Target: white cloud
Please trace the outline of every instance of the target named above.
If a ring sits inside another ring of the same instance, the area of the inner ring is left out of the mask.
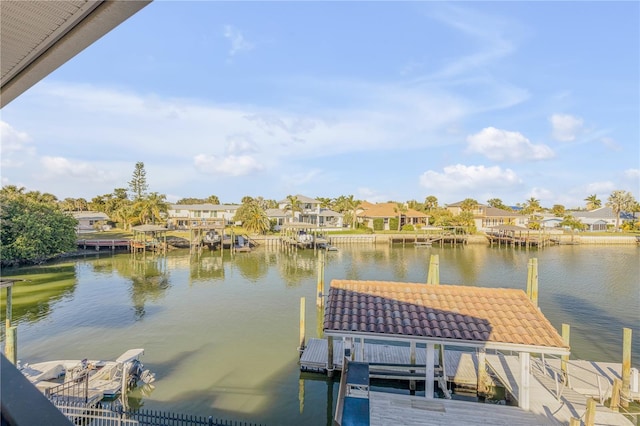
[[[494,161],[513,160],[519,161],[532,160],[538,160],[550,158],[554,156],[553,150],[546,145],[542,144],[535,145],[519,132],[514,132],[488,127],[475,134],[467,136],[467,140],[469,144],[467,150],[468,152],[481,154]]]
[[[245,134],[235,134],[227,136],[227,145],[226,152],[231,155],[244,154],[249,154],[254,153],[258,151],[256,144],[252,141],[251,135]]]
[[[545,188],[535,187],[533,188],[532,188],[527,196],[527,198],[531,198],[532,197],[541,201],[541,204],[545,204],[546,201],[552,200],[554,196],[553,192]]]
[[[601,140],[602,144],[607,148],[613,151],[620,151],[622,150],[622,146],[617,142],[613,139],[609,137],[603,137]]]
[[[244,51],[248,51],[253,49],[254,45],[246,40],[241,32],[237,29],[230,25],[225,25],[223,36],[230,41],[231,45],[229,52],[229,56],[235,56],[239,52]]]
[[[373,203],[386,202],[392,198],[387,194],[381,193],[371,188],[367,187],[360,187],[357,191],[355,198]]]
[[[640,169],[635,169],[631,168],[633,169],[628,169],[624,171],[625,178],[626,177],[630,179],[640,179]]]
[[[554,139],[563,142],[569,142],[574,141],[581,132],[583,128],[583,121],[581,118],[566,114],[554,114],[549,119],[552,126],[552,135]]]
[[[204,173],[223,176],[231,176],[236,177],[249,175],[263,170],[264,166],[259,163],[256,159],[248,155],[229,155],[225,157],[211,155],[199,154],[194,157],[194,164],[198,170]]]
[[[611,181],[603,181],[601,182],[593,182],[586,185],[586,193],[590,194],[594,193],[599,194],[608,193],[616,189],[616,184]]]
[[[36,151],[34,147],[30,145],[31,139],[27,133],[16,130],[10,125],[0,119],[0,165],[3,167],[19,167],[24,164],[24,160],[28,157],[35,155]]]
[[[96,164],[88,162],[70,160],[62,157],[57,157],[45,156],[40,159],[41,169],[38,173],[41,179],[64,178],[80,178],[84,181],[99,182],[112,181],[114,178],[114,173],[104,169],[100,166]]]
[[[509,169],[502,169],[498,166],[486,167],[482,165],[478,166],[467,166],[458,164],[445,167],[442,173],[430,170],[423,173],[420,177],[420,185],[425,188],[432,190],[437,190],[440,192],[483,189],[488,186],[495,188],[502,187],[508,187],[520,184],[521,180],[513,170]]]

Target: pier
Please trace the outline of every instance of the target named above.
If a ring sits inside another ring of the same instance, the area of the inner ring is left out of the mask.
[[[512,225],[502,225],[492,227],[486,233],[487,238],[491,246],[496,245],[501,246],[524,247],[529,248],[534,247],[541,248],[561,243],[558,238],[552,238],[551,234],[542,230],[532,230],[523,227]]]
[[[77,240],[77,247],[84,249],[94,249],[99,252],[102,249],[110,249],[111,251],[120,250],[129,250],[131,241],[122,239],[118,240],[88,240],[85,239],[81,240]]]

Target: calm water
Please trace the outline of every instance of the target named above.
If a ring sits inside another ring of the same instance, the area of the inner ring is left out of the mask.
[[[29,280],[14,287],[14,325],[18,325],[19,359],[28,362],[65,358],[113,359],[129,348],[144,347],[144,364],[158,375],[154,390],[137,390],[130,401],[145,408],[214,416],[277,425],[327,425],[337,395],[337,383],[300,376],[297,355],[300,296],[307,299],[307,337],[317,336],[318,322],[315,307],[316,261],[312,250],[288,254],[280,251],[259,249],[251,253],[241,253],[232,258],[227,253],[205,252],[200,256],[190,256],[188,251],[176,251],[164,256],[99,255],[40,267],[2,271],[5,276],[14,275]],[[340,251],[327,253],[325,275],[327,286],[332,278],[391,280],[425,283],[430,254],[439,254],[441,282],[472,286],[526,288],[528,258],[539,258],[539,298],[541,309],[558,330],[562,323],[570,323],[573,358],[621,362],[622,327],[634,329],[633,366],[640,366],[640,248],[633,246],[558,246],[535,251],[478,246],[421,248],[360,245],[340,247]],[[3,291],[2,316],[5,303]]]

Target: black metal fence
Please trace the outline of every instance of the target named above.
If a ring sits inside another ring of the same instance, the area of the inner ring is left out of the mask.
[[[81,403],[72,403],[66,402],[60,403],[53,401],[60,411],[64,414],[74,423],[78,425],[105,426],[129,426],[133,425],[144,426],[262,426],[261,424],[217,418],[210,416],[200,416],[162,411],[141,409],[135,410],[123,410],[121,406],[110,405],[104,408],[99,403],[94,407],[89,407]]]

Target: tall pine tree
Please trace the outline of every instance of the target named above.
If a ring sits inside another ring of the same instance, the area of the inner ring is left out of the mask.
[[[146,180],[146,173],[143,162],[137,162],[133,173],[131,181],[129,181],[129,187],[134,198],[134,201],[138,201],[142,199],[146,194],[148,187]]]

